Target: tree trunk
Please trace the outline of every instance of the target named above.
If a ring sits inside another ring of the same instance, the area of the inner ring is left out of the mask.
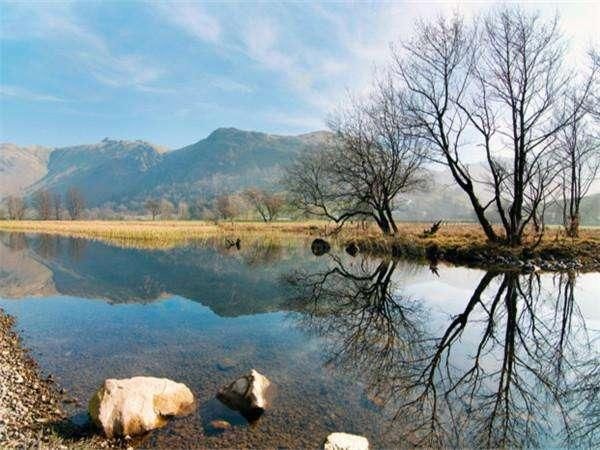
[[[389,233],[393,235],[397,234],[398,230],[398,229],[392,214],[391,208],[387,204],[386,209],[386,214],[389,222],[391,226],[391,233]]]
[[[450,156],[449,150],[444,151],[446,159],[451,172],[456,182],[468,196],[471,203],[477,219],[481,226],[489,242],[499,242],[500,239],[485,215],[485,210],[475,192],[471,179],[467,177],[457,164]]]
[[[579,220],[580,222],[579,214],[580,213],[576,212],[570,217],[570,220],[569,225],[567,231],[567,235],[572,238],[575,238],[579,236]]]
[[[390,225],[388,219],[387,219],[384,211],[382,210],[378,210],[377,213],[376,219],[377,223],[381,230],[384,234],[389,235],[390,233]]]

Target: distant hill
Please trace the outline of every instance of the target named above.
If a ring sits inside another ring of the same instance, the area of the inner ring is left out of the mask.
[[[2,143],[0,146],[0,199],[10,195],[21,195],[25,189],[35,183],[46,175],[48,168],[48,159],[53,149],[38,146],[28,147],[20,147],[16,145],[8,143]]]
[[[208,198],[223,192],[234,192],[249,186],[273,186],[281,177],[284,167],[292,162],[299,152],[324,140],[328,132],[318,132],[294,136],[282,136],[230,128],[219,128],[204,139],[180,149],[169,151],[143,141],[129,141],[105,139],[96,144],[50,149],[34,148],[21,148],[11,144],[3,144],[0,156],[2,175],[0,198],[10,194],[30,195],[42,189],[63,193],[72,186],[82,191],[88,206],[100,206],[107,203],[130,205],[141,202],[150,197],[163,197],[173,201],[188,200],[200,194]]]
[[[111,140],[107,138],[97,144],[60,148],[51,152],[48,162],[46,175],[35,183],[27,188],[26,193],[32,193],[41,189],[48,189],[54,192],[59,192],[63,193],[72,186],[78,188],[83,194],[88,204],[92,206],[98,205],[109,201],[122,202],[144,186],[145,177],[150,170],[161,163],[163,159],[163,154],[161,149],[143,141],[131,141]]]
[[[151,170],[145,179],[146,183],[145,193],[152,196],[165,197],[173,199],[188,198],[198,194],[210,197],[216,194],[234,192],[249,186],[271,187],[280,180],[283,173],[283,169],[293,161],[299,153],[311,145],[316,145],[325,139],[326,133],[314,133],[296,136],[283,136],[240,130],[233,128],[220,128],[199,142],[165,154],[163,162]]]
[[[21,147],[11,144],[0,144],[0,198],[13,194],[29,196],[42,189],[63,193],[72,186],[78,188],[83,194],[89,207],[108,206],[140,211],[148,198],[165,198],[173,202],[184,200],[190,202],[199,197],[209,200],[220,193],[234,193],[250,186],[279,190],[285,167],[307,148],[322,144],[331,135],[327,130],[293,136],[285,136],[228,128],[219,128],[204,139],[179,149],[169,151],[147,142],[104,139],[100,143],[52,149],[43,147]],[[474,219],[467,197],[456,185],[448,170],[438,167],[430,172],[430,190],[414,193],[399,200],[396,214],[400,220],[417,221],[449,220],[454,221],[470,221]],[[600,224],[600,185],[599,181],[591,191],[591,196],[583,201],[583,224]],[[476,180],[484,181],[486,172],[484,164],[472,164],[469,168]],[[491,197],[484,184],[479,184],[483,198]],[[551,211],[553,223],[560,219],[560,211]]]

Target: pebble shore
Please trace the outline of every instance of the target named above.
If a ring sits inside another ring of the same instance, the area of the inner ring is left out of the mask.
[[[37,364],[23,347],[20,339],[14,328],[15,320],[0,308],[0,448],[36,448],[40,449],[71,448],[89,448],[108,447],[109,443],[98,437],[88,437],[81,439],[67,437],[63,438],[58,430],[64,430],[67,417],[63,405],[76,400],[66,396],[64,392],[56,386],[51,376],[43,377]]]
[[[32,447],[49,441],[50,424],[61,421],[64,416],[57,393],[54,388],[51,378],[41,378],[36,364],[26,351],[22,348],[20,340],[13,328],[15,320],[0,310],[0,378],[2,382],[0,386],[0,445],[10,447]]]

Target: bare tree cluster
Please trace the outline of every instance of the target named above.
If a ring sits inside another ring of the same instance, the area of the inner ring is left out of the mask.
[[[287,189],[292,194],[295,204],[307,213],[332,220],[341,226],[350,219],[373,219],[384,234],[394,234],[398,231],[393,214],[395,202],[401,194],[424,187],[426,174],[423,167],[427,154],[421,140],[406,133],[402,112],[403,96],[395,87],[390,78],[378,83],[369,98],[362,100],[351,99],[348,107],[341,110],[330,119],[329,126],[335,135],[327,145],[303,154],[289,170],[286,179]]]
[[[65,207],[68,213],[71,220],[76,220],[80,219],[85,208],[85,200],[82,193],[75,187],[72,187],[67,190],[65,198]]]
[[[272,222],[279,214],[284,204],[284,197],[280,194],[270,193],[258,188],[253,187],[246,189],[243,193],[243,197],[258,213],[264,222]]]
[[[11,195],[6,200],[7,204],[8,216],[10,220],[21,220],[24,218],[26,209],[25,204],[22,198],[17,196]]]
[[[489,13],[481,22],[466,23],[462,17],[442,18],[430,23],[421,23],[414,38],[394,49],[393,71],[407,94],[404,113],[414,134],[427,141],[436,152],[436,160],[449,168],[457,184],[467,195],[479,222],[490,241],[521,245],[526,226],[532,225],[539,231],[543,226],[543,214],[548,200],[557,188],[556,178],[562,169],[553,155],[556,142],[563,131],[581,119],[585,111],[584,105],[592,90],[596,69],[582,80],[564,66],[565,47],[557,18],[547,23],[537,14],[527,14],[518,8],[508,7]],[[480,148],[486,161],[486,178],[478,179],[470,170],[467,152]],[[576,82],[581,87],[571,108],[564,110],[565,99]],[[497,216],[505,233],[500,236],[491,224]]]
[[[159,201],[155,199],[150,199],[146,201],[145,205],[146,209],[150,212],[152,216],[152,220],[155,220],[156,218],[160,213],[160,201]]]
[[[396,227],[393,215],[395,198],[422,186],[423,163],[427,160],[447,166],[456,184],[468,197],[475,216],[489,240],[517,246],[523,244],[526,231],[532,228],[539,239],[544,231],[544,215],[549,204],[559,200],[561,189],[570,195],[563,200],[568,211],[569,233],[576,233],[573,228],[579,220],[579,203],[598,170],[588,157],[597,145],[598,137],[590,134],[585,116],[598,113],[597,73],[600,69],[597,52],[592,52],[592,68],[578,71],[565,66],[566,46],[557,17],[549,21],[516,7],[508,6],[495,9],[484,17],[469,21],[458,15],[419,22],[412,38],[393,47],[391,64],[366,100],[353,102],[329,122],[335,137],[328,146],[303,155],[287,175],[288,188],[302,210],[341,223],[356,217],[373,218],[384,233],[395,234]],[[472,161],[484,159],[483,170],[473,170]],[[586,133],[587,137],[574,140],[574,133]]]
[[[36,192],[33,199],[33,204],[37,212],[39,220],[50,220],[53,215],[53,196],[49,191],[45,190],[41,190]]]
[[[214,199],[214,209],[218,215],[218,217],[227,220],[232,220],[237,215],[239,211],[238,207],[233,198],[233,196],[227,194],[223,194]]]
[[[62,205],[62,198],[60,194],[61,193],[55,192],[52,198],[53,211],[54,219],[56,220],[60,220],[62,216],[61,217]]]
[[[162,219],[170,219],[175,211],[175,206],[169,200],[165,199],[161,199],[159,203],[159,211]]]
[[[46,189],[42,189],[34,193],[29,200],[29,206],[39,220],[62,220],[63,203],[62,197],[59,192],[52,192]],[[70,188],[65,197],[65,204],[72,219],[80,218],[85,206],[83,195],[74,187]],[[8,218],[11,220],[23,220],[28,210],[26,202],[22,197],[11,195],[5,199],[8,212]]]
[[[560,174],[560,185],[563,223],[568,237],[578,237],[579,231],[581,208],[581,202],[589,191],[599,172],[600,166],[600,138],[597,134],[591,121],[587,117],[583,116],[577,120],[574,120],[559,133],[555,147],[555,156],[561,169]],[[572,98],[572,104],[577,104],[577,98]]]

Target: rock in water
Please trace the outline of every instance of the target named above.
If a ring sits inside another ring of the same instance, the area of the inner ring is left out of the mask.
[[[256,420],[262,415],[269,405],[274,394],[274,385],[263,375],[253,369],[250,374],[242,376],[230,384],[222,388],[217,394],[217,398],[228,407],[238,411],[248,420],[252,422]]]
[[[362,436],[344,433],[337,432],[329,434],[324,444],[323,450],[369,450],[369,443],[367,439]]]
[[[232,428],[232,425],[228,422],[224,420],[212,420],[209,425],[214,429],[221,432]]]
[[[224,358],[217,362],[217,368],[222,371],[227,371],[231,369],[236,365],[235,361],[229,358]]]
[[[169,417],[189,415],[195,408],[195,402],[193,394],[187,386],[164,378],[142,377],[134,377],[127,379],[107,379],[90,400],[88,411],[94,423],[103,430],[106,436],[110,438],[120,436],[134,436],[165,425]]]
[[[311,249],[312,253],[316,256],[320,256],[324,254],[329,252],[331,247],[329,243],[322,239],[318,238],[313,241],[311,245]]]
[[[360,250],[358,246],[353,242],[349,244],[348,244],[345,249],[346,253],[353,257],[357,255],[358,254]]]

